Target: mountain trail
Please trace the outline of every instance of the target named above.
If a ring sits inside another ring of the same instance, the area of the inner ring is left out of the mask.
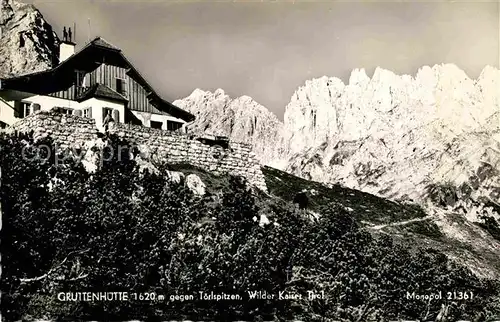
[[[378,225],[365,228],[375,230],[380,230],[387,227],[400,226],[416,222],[419,222],[432,219],[434,217],[431,215],[426,216],[421,218],[412,219],[404,221],[387,224]]]

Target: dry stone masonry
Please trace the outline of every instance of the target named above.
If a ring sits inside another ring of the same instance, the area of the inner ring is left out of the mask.
[[[199,167],[217,175],[228,173],[246,178],[249,183],[265,191],[267,190],[264,177],[260,168],[260,164],[252,150],[251,145],[237,142],[229,142],[229,147],[213,146],[205,144],[186,134],[119,123],[111,123],[109,127],[108,132],[126,140],[132,145],[137,146],[142,155],[157,162],[172,164],[184,163]],[[90,141],[97,141],[101,135],[95,124],[95,120],[72,115],[67,115],[52,111],[48,112],[40,111],[23,119],[12,126],[8,131],[13,132],[27,133],[32,132],[35,140],[49,135],[62,148],[82,148]]]
[[[265,191],[266,189],[265,180],[260,168],[260,164],[252,150],[251,145],[243,143],[234,142],[230,142],[228,148],[223,148],[219,146],[211,146],[203,143],[185,134],[157,129],[128,124],[118,123],[110,125],[109,133],[115,134],[120,137],[137,146],[141,152],[156,160],[171,164],[180,163],[185,163],[205,169],[215,174],[219,174],[228,173],[246,178],[250,184],[254,185]]]
[[[72,115],[67,115],[52,111],[48,112],[44,111],[40,111],[24,118],[7,129],[7,132],[11,132],[28,133],[33,131],[33,136],[35,140],[48,136],[53,138],[60,148],[83,148],[87,142],[98,139],[98,131],[94,119],[80,117]]]

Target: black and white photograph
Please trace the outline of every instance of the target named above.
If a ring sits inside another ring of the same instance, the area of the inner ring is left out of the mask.
[[[433,322],[500,322],[500,1],[400,0],[0,0],[0,189],[1,321],[170,321]]]

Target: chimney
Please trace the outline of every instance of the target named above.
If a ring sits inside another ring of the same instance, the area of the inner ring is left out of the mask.
[[[66,60],[75,53],[75,49],[76,43],[73,42],[71,38],[71,27],[69,30],[69,37],[65,27],[64,26],[63,35],[63,39],[60,44],[59,53],[59,63],[61,63]]]

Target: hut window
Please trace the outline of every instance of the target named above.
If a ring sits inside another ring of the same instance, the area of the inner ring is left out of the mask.
[[[91,107],[90,107],[83,109],[83,117],[87,118],[91,118]]]
[[[171,131],[175,131],[181,128],[183,123],[179,122],[171,121],[167,121],[167,130]]]
[[[115,81],[115,88],[117,92],[124,96],[126,96],[125,80],[120,78],[116,78]]]
[[[87,87],[86,76],[86,75],[85,71],[76,70],[75,73],[75,83],[77,87]]]
[[[61,112],[64,114],[71,115],[73,114],[73,110],[74,109],[70,108],[63,107],[62,109],[61,107]]]
[[[104,106],[102,110],[102,114],[103,120],[109,113],[110,117],[112,117],[112,113],[113,109],[111,108],[105,107]]]
[[[24,114],[24,118],[25,117],[31,114],[32,110],[31,112],[31,103],[22,102],[23,110]]]
[[[163,123],[161,122],[154,121],[150,121],[150,124],[151,128],[159,129],[163,129],[162,128]]]
[[[29,102],[15,101],[14,103],[14,107],[15,111],[14,112],[14,116],[17,118],[23,118],[31,114],[31,103]]]

